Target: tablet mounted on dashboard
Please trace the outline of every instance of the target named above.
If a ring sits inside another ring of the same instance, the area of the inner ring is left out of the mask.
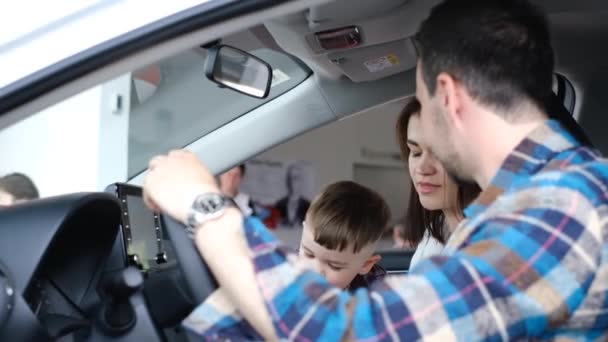
[[[153,212],[147,208],[143,200],[142,191],[140,187],[122,183],[116,183],[107,188],[107,191],[113,193],[118,197],[121,207],[121,229],[124,247],[127,258],[127,264],[133,265],[146,272],[152,272],[163,269],[166,265],[174,260],[173,256],[168,249],[170,245],[166,239],[159,214]]]

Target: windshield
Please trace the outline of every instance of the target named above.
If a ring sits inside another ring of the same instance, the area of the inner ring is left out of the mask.
[[[0,165],[0,175],[16,172],[24,173],[31,177],[43,197],[81,191],[100,191],[113,182],[124,182],[146,169],[149,159],[153,156],[173,149],[185,147],[226,124],[289,91],[309,77],[311,71],[297,59],[279,50],[267,48],[248,30],[223,39],[224,43],[251,53],[269,63],[273,71],[273,80],[269,96],[265,99],[257,99],[219,86],[207,79],[204,72],[207,50],[196,47],[150,65],[141,67],[112,80],[81,92],[0,131],[0,151],[3,161]]]
[[[310,71],[292,57],[280,52],[265,48],[249,50],[249,52],[269,63],[273,70],[273,79],[270,94],[266,99],[258,99],[246,96],[231,90],[222,88],[204,77],[204,64],[206,57],[206,49],[193,49],[157,64],[135,71],[132,75],[131,107],[129,119],[129,131],[128,174],[130,178],[144,170],[151,157],[177,147],[183,147],[225,124],[288,91],[308,77]]]

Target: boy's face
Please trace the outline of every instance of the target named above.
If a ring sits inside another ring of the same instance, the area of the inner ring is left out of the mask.
[[[359,274],[365,274],[369,272],[375,263],[380,260],[380,256],[373,254],[375,250],[375,243],[366,246],[355,254],[350,246],[341,251],[327,249],[315,241],[313,233],[305,223],[304,225],[299,252],[300,256],[313,260],[318,271],[333,285],[342,289],[346,289],[355,277]]]

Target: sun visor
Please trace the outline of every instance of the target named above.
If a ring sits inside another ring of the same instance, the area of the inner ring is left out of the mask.
[[[373,81],[414,68],[416,64],[416,54],[415,49],[410,39],[404,39],[397,41],[349,50],[334,52],[327,55],[331,62],[340,68],[345,75],[354,82],[358,82]]]

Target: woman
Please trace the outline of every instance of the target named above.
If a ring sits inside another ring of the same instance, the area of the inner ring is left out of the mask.
[[[430,256],[440,254],[448,238],[463,218],[463,209],[476,198],[480,191],[479,187],[475,185],[459,186],[449,178],[443,167],[424,144],[422,138],[422,131],[420,121],[420,104],[417,99],[412,99],[401,112],[396,125],[396,133],[403,160],[407,162],[408,167],[412,181],[412,189],[401,236],[412,246],[417,246],[410,264],[410,269],[414,267],[422,260]]]

